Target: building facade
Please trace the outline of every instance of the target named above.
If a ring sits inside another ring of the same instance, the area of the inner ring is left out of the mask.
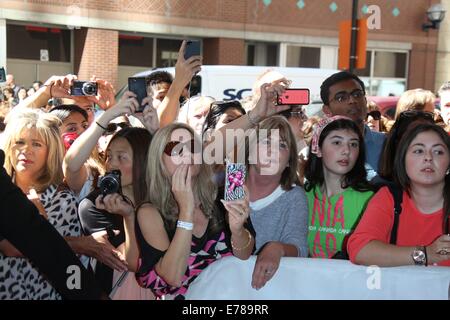
[[[0,5],[0,65],[6,65],[8,72],[14,74],[18,83],[30,83],[37,79],[44,80],[53,74],[76,73],[80,79],[88,79],[93,75],[110,80],[117,88],[126,83],[127,77],[143,70],[174,65],[181,39],[201,39],[204,64],[255,65],[324,68],[336,69],[338,65],[339,39],[338,25],[340,21],[351,19],[351,0],[83,0],[1,0]],[[422,24],[426,22],[426,11],[432,4],[441,2],[437,0],[359,0],[358,17],[377,20],[368,33],[366,68],[356,71],[367,83],[369,93],[373,95],[397,95],[407,89],[420,87],[435,91],[443,80],[450,79],[449,16],[442,24],[441,30],[422,30]],[[450,0],[442,0],[443,4],[450,15]]]

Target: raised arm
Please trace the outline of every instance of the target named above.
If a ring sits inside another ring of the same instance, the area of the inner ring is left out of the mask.
[[[54,97],[57,98],[70,98],[69,92],[71,84],[78,78],[74,75],[69,75],[64,76],[53,76],[48,79],[45,83],[36,93],[22,101],[17,107],[40,108],[46,106],[49,99]]]
[[[175,67],[175,78],[168,91],[166,96],[157,109],[160,125],[161,129],[162,128],[172,123],[177,119],[179,110],[179,99],[183,90],[191,80],[193,76],[201,70],[202,58],[201,56],[195,56],[191,57],[187,60],[184,59],[184,54],[186,43],[186,41],[183,41],[178,54],[178,58]]]
[[[63,162],[63,169],[66,181],[70,188],[78,194],[81,190],[88,176],[88,170],[85,164],[92,151],[96,146],[99,139],[110,121],[121,115],[128,114],[133,114],[138,106],[138,102],[135,98],[135,94],[131,92],[125,92],[120,101],[114,106],[106,110],[96,121],[92,123],[90,127],[77,138],[67,152]]]
[[[239,144],[245,136],[245,131],[257,125],[259,122],[272,115],[289,109],[291,106],[279,106],[275,105],[276,95],[282,93],[287,86],[283,78],[270,84],[265,83],[261,87],[261,94],[255,106],[252,110],[248,111],[246,115],[240,117],[217,130],[212,133],[211,138],[207,143],[208,144],[222,142],[223,151],[225,156],[234,150],[235,143],[227,143],[227,131],[235,133],[229,137],[237,137],[237,144]]]

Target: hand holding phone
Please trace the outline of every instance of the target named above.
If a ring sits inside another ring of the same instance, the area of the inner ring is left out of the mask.
[[[308,105],[310,102],[310,91],[311,90],[302,88],[303,89],[286,89],[282,95],[277,95],[277,105]]]
[[[143,99],[147,97],[147,79],[144,77],[131,77],[129,78],[128,79],[128,90],[136,94],[136,98],[139,104],[139,108],[135,111],[138,112],[143,112],[145,105],[143,107],[142,103]]]
[[[227,163],[226,167],[225,184],[225,192],[224,197],[225,201],[230,201],[243,199],[245,196],[244,186],[246,175],[246,168],[245,164],[241,163]]]
[[[187,60],[191,57],[194,56],[199,56],[200,54],[200,41],[196,40],[188,40],[186,43],[184,54],[184,59]]]

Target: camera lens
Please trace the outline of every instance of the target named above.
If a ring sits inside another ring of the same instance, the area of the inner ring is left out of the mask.
[[[92,83],[88,82],[83,85],[82,90],[84,94],[84,95],[89,96],[95,95],[96,93],[96,85]]]
[[[120,188],[120,183],[114,176],[110,175],[106,175],[100,182],[100,188],[103,194],[110,194],[119,192]]]

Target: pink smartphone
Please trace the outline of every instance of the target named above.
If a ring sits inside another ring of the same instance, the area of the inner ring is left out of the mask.
[[[245,195],[244,186],[246,175],[246,168],[245,164],[241,163],[227,163],[226,167],[225,186],[225,192],[224,197],[225,201],[229,201],[243,199]]]
[[[310,90],[308,89],[303,88],[301,89],[286,89],[284,93],[280,96],[277,96],[277,105],[308,105],[310,102]]]

